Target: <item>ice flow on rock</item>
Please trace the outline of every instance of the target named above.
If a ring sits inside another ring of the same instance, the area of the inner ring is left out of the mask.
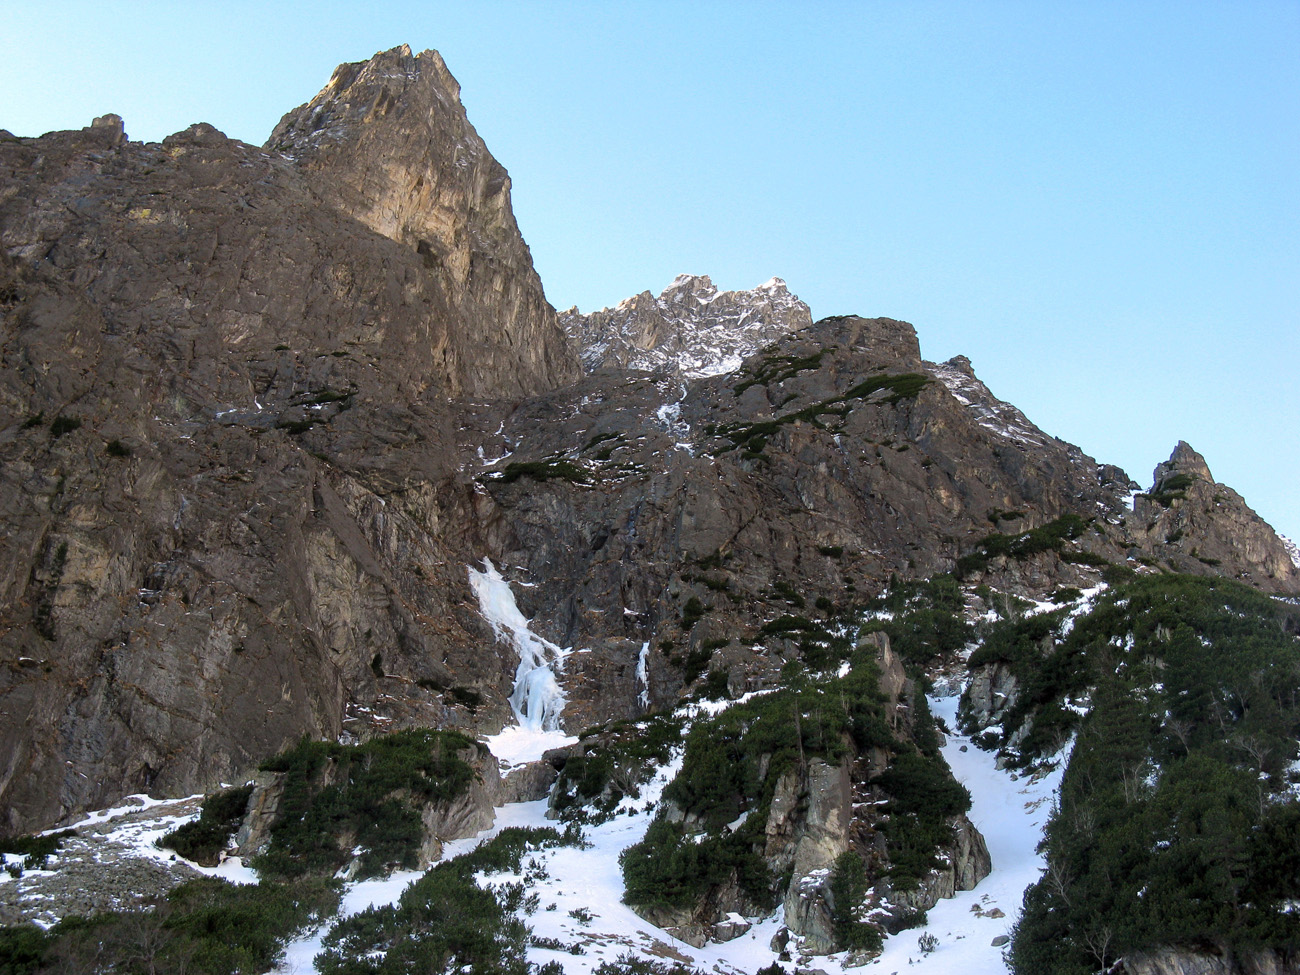
[[[560,730],[560,717],[566,702],[556,676],[563,668],[563,659],[568,651],[531,632],[528,619],[519,610],[508,581],[503,577],[490,560],[485,558],[483,572],[468,567],[470,584],[479,602],[480,612],[489,623],[497,637],[513,646],[520,657],[510,702],[520,726],[531,730],[551,732]]]

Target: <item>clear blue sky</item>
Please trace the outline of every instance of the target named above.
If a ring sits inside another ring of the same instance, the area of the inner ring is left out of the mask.
[[[1184,438],[1276,528],[1300,540],[1300,1],[1282,2],[790,2],[274,3],[8,3],[0,11],[0,126],[21,135],[86,125],[94,114],[121,113],[131,138],[153,140],[200,120],[251,143],[262,143],[281,114],[315,95],[335,66],[399,44],[439,49],[460,81],[471,120],[513,177],[515,209],[552,303],[591,310],[647,288],[658,293],[679,272],[709,273],[722,288],[750,287],[778,274],[822,316],[848,312],[904,318],[916,325],[927,358],[970,355],[979,376],[1043,427],[1148,484],[1152,468]]]

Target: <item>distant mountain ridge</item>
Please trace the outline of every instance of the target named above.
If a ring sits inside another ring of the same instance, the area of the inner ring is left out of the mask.
[[[692,380],[736,370],[743,360],[777,338],[812,324],[809,307],[789,291],[784,281],[776,277],[750,290],[719,292],[708,276],[680,275],[657,297],[645,290],[613,307],[581,315],[575,307],[560,314],[560,323],[578,347],[587,372],[605,368],[645,371],[667,369]]]

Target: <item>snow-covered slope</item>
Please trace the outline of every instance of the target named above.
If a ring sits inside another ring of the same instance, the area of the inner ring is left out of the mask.
[[[560,313],[561,325],[580,348],[583,362],[589,373],[605,366],[647,371],[666,368],[690,378],[718,375],[738,368],[742,360],[779,336],[812,324],[808,306],[788,290],[785,281],[775,277],[751,290],[719,292],[708,276],[679,275],[657,298],[646,291],[620,302],[618,306],[582,315],[576,307]]]
[[[670,959],[723,975],[752,973],[781,959],[770,943],[784,924],[779,907],[771,916],[745,919],[752,927],[734,940],[695,948],[650,925],[622,903],[623,885],[618,854],[644,836],[660,793],[677,772],[677,762],[668,763],[635,801],[625,800],[618,816],[585,829],[589,847],[541,850],[532,855],[530,893],[537,894],[542,908],[523,918],[542,943],[567,945],[567,950],[534,946],[528,950],[531,963],[560,962],[567,975],[588,975],[601,964],[629,953],[648,960]],[[958,779],[970,790],[973,802],[970,816],[987,840],[994,869],[974,890],[962,892],[929,910],[927,925],[886,939],[884,953],[872,963],[872,971],[944,974],[960,971],[969,975],[1006,975],[999,942],[1015,922],[1024,889],[1039,878],[1043,860],[1036,850],[1060,776],[1060,768],[1040,778],[1021,778],[995,767],[995,758],[954,733],[942,750]],[[494,827],[471,839],[447,844],[445,856],[458,856],[510,826],[539,827],[555,825],[546,818],[546,801],[500,806]],[[344,915],[396,899],[414,873],[356,884],[344,898]],[[323,932],[311,932],[291,945],[278,974],[309,975]],[[855,971],[846,953],[807,959],[804,963],[832,975]],[[933,713],[954,728],[958,696],[931,699]],[[938,940],[929,953],[920,948],[926,934]],[[489,876],[482,882],[520,881],[519,877]]]
[[[677,747],[635,796],[625,796],[613,816],[584,827],[586,844],[534,851],[522,876],[486,873],[475,878],[480,885],[526,884],[533,906],[519,917],[534,932],[527,959],[535,964],[558,962],[564,972],[584,975],[627,954],[653,961],[669,959],[721,975],[752,973],[775,962],[815,967],[831,975],[844,975],[855,960],[849,953],[801,957],[794,938],[785,956],[772,944],[787,920],[781,907],[766,916],[731,919],[739,936],[696,948],[651,925],[624,904],[620,854],[645,836],[663,791],[681,769],[682,751]],[[931,907],[926,925],[886,939],[884,951],[873,963],[881,971],[954,972],[988,975],[1005,974],[1001,945],[1017,915],[1024,889],[1037,880],[1043,863],[1036,850],[1061,771],[1027,779],[996,767],[996,757],[953,732],[943,746],[943,755],[974,801],[969,816],[985,838],[992,858],[992,872],[975,887]],[[502,637],[517,645],[522,659],[516,690],[531,688],[534,708],[518,707],[520,743],[506,735],[488,742],[526,760],[564,736],[544,728],[544,713],[557,702],[545,692],[554,681],[542,680],[564,652],[537,639],[515,603],[508,584],[488,561],[482,571],[469,569],[482,612]],[[70,842],[68,854],[97,861],[107,851],[178,873],[172,884],[198,870],[152,844],[162,833],[198,815],[198,796],[175,803],[158,803],[140,798],[137,805],[92,816],[77,826],[82,836]],[[8,877],[0,878],[0,900],[48,926],[74,906],[69,902],[50,911],[51,887],[69,865],[55,861],[53,871],[34,871],[22,885]],[[471,838],[445,843],[444,860],[466,853],[507,827],[551,827],[546,800],[499,806],[492,827]],[[347,883],[338,918],[396,901],[420,873],[404,870],[384,878]],[[305,931],[292,940],[277,971],[283,975],[308,975],[334,918],[320,929]],[[931,699],[931,711],[948,729],[956,729],[957,681],[947,681],[947,696]],[[255,878],[234,857],[208,873],[246,884]],[[679,714],[688,720],[705,718],[736,702],[700,702],[684,706]],[[534,655],[525,651],[530,641],[539,641]],[[33,898],[47,903],[33,911]]]

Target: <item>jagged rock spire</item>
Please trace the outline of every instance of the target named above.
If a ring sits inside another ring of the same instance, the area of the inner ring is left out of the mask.
[[[1225,565],[1234,566],[1238,578],[1264,589],[1292,593],[1300,589],[1300,573],[1284,540],[1231,488],[1215,481],[1204,458],[1184,441],[1179,441],[1168,460],[1155,466],[1151,491],[1136,497],[1134,505],[1134,532],[1163,557],[1165,564],[1182,571],[1219,573]]]
[[[606,308],[583,316],[575,307],[560,314],[561,323],[571,338],[579,345],[584,366],[591,371],[606,367],[641,370],[665,368],[690,378],[719,374],[739,368],[741,361],[770,341],[811,325],[809,306],[789,291],[784,280],[774,277],[750,290],[720,292],[707,275],[679,275],[657,298],[648,290],[622,301],[613,309]]]
[[[431,49],[414,56],[405,44],[361,62],[341,65],[314,99],[282,117],[265,146],[286,155],[302,170],[320,177],[316,182],[321,194],[377,232],[420,253],[427,271],[443,284],[454,320],[441,353],[464,392],[478,397],[534,393],[576,379],[581,369],[547,300],[511,210],[510,178],[471,125],[460,101],[460,87],[439,54]]]

